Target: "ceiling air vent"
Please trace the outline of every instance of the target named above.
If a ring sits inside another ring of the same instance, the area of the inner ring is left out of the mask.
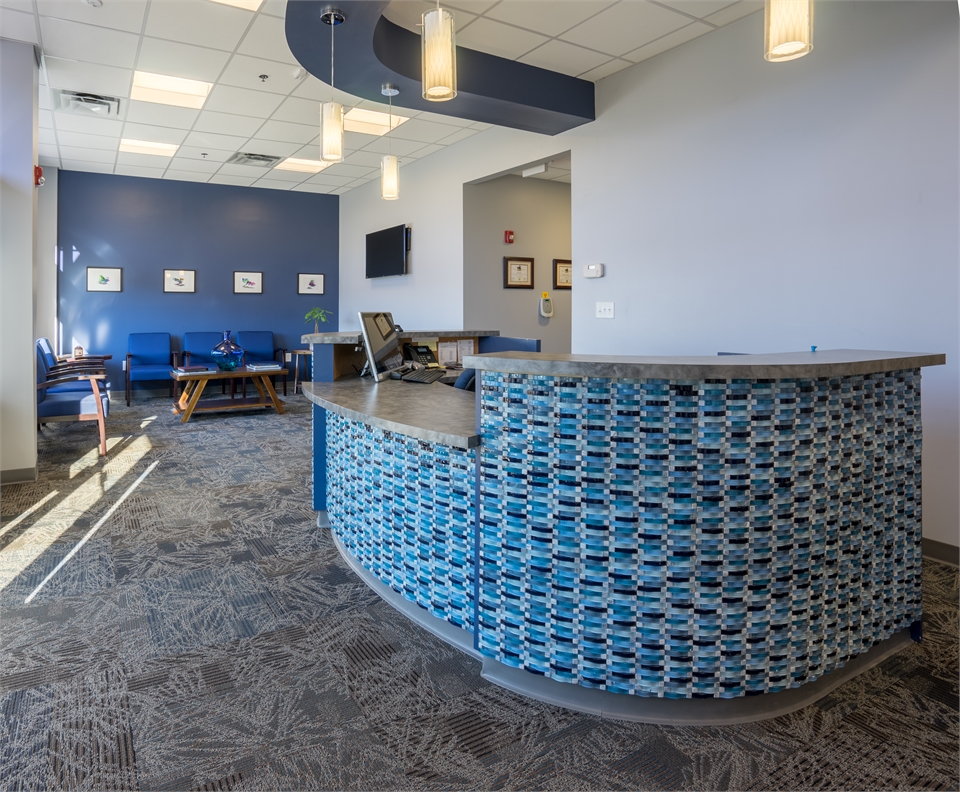
[[[64,90],[55,90],[55,98],[57,105],[56,110],[81,115],[105,118],[114,118],[118,117],[120,106],[120,100],[114,97]]]
[[[282,157],[245,152],[237,152],[226,161],[226,164],[236,164],[253,166],[265,168],[270,168],[279,163]]]

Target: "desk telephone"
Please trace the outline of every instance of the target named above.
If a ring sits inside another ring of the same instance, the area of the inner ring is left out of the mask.
[[[406,344],[404,348],[404,357],[427,368],[439,368],[439,364],[433,352],[429,346],[414,344]]]

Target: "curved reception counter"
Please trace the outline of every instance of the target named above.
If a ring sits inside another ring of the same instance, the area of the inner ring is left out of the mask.
[[[804,706],[920,635],[921,477],[920,367],[944,363],[943,355],[837,350],[823,352],[711,357],[642,358],[500,353],[465,358],[478,372],[476,395],[443,386],[347,379],[303,385],[326,439],[326,459],[315,459],[315,485],[326,489],[327,517],[338,547],[359,575],[399,609],[435,633],[483,661],[485,678],[541,700],[617,718],[666,723],[733,723],[772,717]]]

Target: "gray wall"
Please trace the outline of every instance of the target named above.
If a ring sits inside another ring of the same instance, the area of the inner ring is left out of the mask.
[[[571,291],[553,289],[553,258],[571,259],[570,185],[532,178],[506,176],[478,184],[464,185],[463,208],[464,281],[463,298],[465,327],[499,329],[502,335],[541,339],[543,352],[569,353],[571,348]],[[504,289],[503,284],[503,256],[534,258],[534,289]],[[539,299],[543,291],[549,292],[554,304],[554,317],[548,319],[539,315]],[[504,244],[503,232],[508,229],[515,231],[515,244]]]
[[[37,160],[38,74],[33,45],[0,38],[0,193],[0,270],[4,281],[0,292],[0,420],[0,482],[9,482],[35,479],[37,461],[35,368],[36,362],[34,318],[37,198],[33,182],[33,167]]]
[[[37,282],[36,332],[37,337],[47,337],[58,351],[66,355],[66,351],[58,347],[60,333],[57,318],[57,302],[58,252],[57,237],[59,169],[47,166],[44,170],[45,184],[37,190],[38,201]]]
[[[958,14],[956,2],[820,2],[813,54],[795,61],[770,65],[762,59],[763,13],[755,14],[598,82],[596,121],[553,138],[499,128],[490,129],[402,169],[401,200],[382,202],[375,181],[341,196],[341,319],[351,323],[350,310],[390,308],[406,328],[463,327],[463,184],[568,150],[572,151],[572,258],[576,263],[605,262],[608,276],[594,281],[575,276],[572,298],[572,349],[575,353],[648,354],[799,350],[810,347],[946,352],[948,365],[924,370],[924,536],[956,546],[960,529],[960,348],[958,262]],[[363,281],[363,233],[401,222],[414,223],[414,276],[374,285]],[[615,301],[615,320],[595,319],[595,301]]]

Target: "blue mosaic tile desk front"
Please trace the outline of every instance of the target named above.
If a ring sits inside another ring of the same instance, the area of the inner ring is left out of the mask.
[[[920,371],[810,379],[690,381],[603,379],[482,372],[479,450],[466,451],[420,441],[328,414],[328,505],[332,528],[351,553],[382,581],[437,617],[473,633],[478,651],[511,666],[582,686],[638,696],[731,698],[797,687],[826,673],[920,619]]]

